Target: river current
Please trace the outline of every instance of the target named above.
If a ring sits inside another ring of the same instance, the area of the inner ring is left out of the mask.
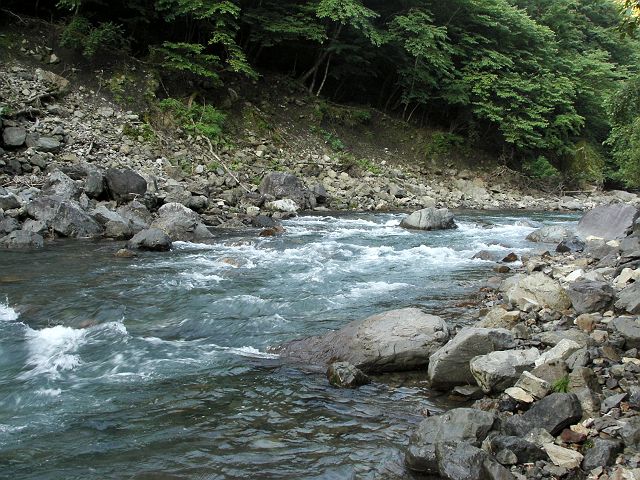
[[[373,384],[353,391],[330,388],[322,371],[284,363],[266,348],[294,338],[321,333],[384,310],[415,306],[444,317],[450,324],[469,322],[469,311],[456,307],[490,275],[493,263],[470,258],[479,251],[526,254],[543,247],[524,240],[536,224],[573,223],[574,215],[518,213],[464,213],[456,216],[460,229],[440,232],[418,232],[399,229],[401,214],[361,214],[299,217],[285,222],[286,234],[275,238],[257,238],[255,233],[224,234],[213,245],[177,243],[170,253],[144,253],[133,259],[114,259],[115,243],[60,242],[34,253],[0,252],[0,478],[25,479],[268,479],[349,479],[390,478],[402,471],[402,448],[426,410],[436,412],[448,408],[448,400],[429,391],[422,375],[377,377]]]

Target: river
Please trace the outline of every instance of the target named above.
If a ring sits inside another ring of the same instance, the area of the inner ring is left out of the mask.
[[[326,216],[303,216],[284,222],[288,233],[278,238],[257,238],[254,232],[221,235],[213,245],[177,243],[170,253],[144,253],[133,259],[114,259],[115,244],[62,240],[33,253],[0,252],[0,477],[16,479],[224,479],[271,478],[312,479],[387,478],[402,470],[402,447],[426,410],[438,412],[448,407],[449,401],[429,390],[422,375],[377,377],[373,384],[353,391],[330,388],[322,372],[298,365],[288,365],[267,352],[267,347],[293,338],[320,333],[384,310],[414,306],[442,316],[451,324],[469,322],[472,313],[455,306],[477,290],[481,281],[491,275],[492,262],[470,259],[477,251],[526,254],[542,247],[524,240],[536,223],[573,223],[573,214],[459,213],[457,231],[418,232],[399,229],[400,214],[357,214]]]

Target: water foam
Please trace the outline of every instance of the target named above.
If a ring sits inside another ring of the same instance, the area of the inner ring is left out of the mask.
[[[0,303],[0,321],[14,321],[19,318],[19,314],[12,308],[6,303]]]
[[[54,378],[59,377],[61,372],[75,369],[81,362],[77,351],[78,347],[84,343],[87,331],[58,325],[58,326],[37,330],[27,327],[26,336],[29,353],[27,364],[32,369],[23,375],[27,377],[45,375]]]
[[[248,346],[236,348],[228,347],[219,347],[220,349],[240,356],[252,358],[273,359],[279,358],[279,355],[262,352],[254,347]]]

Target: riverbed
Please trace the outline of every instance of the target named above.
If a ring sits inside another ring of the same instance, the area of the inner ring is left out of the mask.
[[[213,244],[176,243],[170,253],[144,253],[133,259],[113,258],[118,244],[63,240],[31,253],[0,252],[0,476],[25,479],[120,478],[199,478],[216,479],[257,478],[334,479],[382,477],[401,470],[402,447],[426,411],[437,412],[450,407],[450,401],[431,392],[418,374],[405,381],[397,376],[376,378],[373,384],[353,391],[332,389],[320,370],[287,364],[267,352],[268,347],[297,337],[319,334],[384,310],[415,306],[441,316],[452,325],[473,321],[473,311],[458,307],[491,275],[495,263],[471,258],[483,249],[500,257],[512,252],[525,255],[546,247],[524,239],[537,225],[555,223],[572,224],[574,214],[472,212],[457,214],[459,229],[437,232],[419,232],[400,229],[401,214],[356,214],[303,216],[285,221],[286,235],[259,239],[255,232],[221,233]]]

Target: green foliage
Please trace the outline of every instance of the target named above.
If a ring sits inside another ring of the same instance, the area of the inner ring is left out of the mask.
[[[568,156],[564,170],[566,178],[572,183],[581,188],[594,184],[601,185],[605,178],[605,160],[599,148],[583,140],[576,144],[572,154]]]
[[[128,50],[128,44],[123,27],[112,22],[103,22],[94,27],[89,20],[82,16],[74,16],[63,31],[60,42],[62,46],[79,50],[86,58],[94,58],[98,53],[110,51],[123,50]]]
[[[187,72],[197,76],[209,79],[219,85],[221,84],[219,72],[222,68],[221,64],[221,60],[219,56],[204,53],[205,45],[180,42],[165,42],[157,50],[163,57],[162,65],[169,69],[180,72]]]
[[[346,147],[342,140],[334,134],[324,129],[319,127],[313,126],[311,129],[312,132],[320,136],[324,139],[326,144],[335,152],[340,152],[346,149]]]
[[[465,146],[465,138],[459,135],[447,132],[434,132],[431,136],[425,148],[425,157],[428,159],[441,160],[453,153],[461,151]]]
[[[380,167],[370,160],[362,158],[357,157],[352,154],[348,153],[340,153],[338,158],[340,162],[341,168],[345,171],[353,171],[354,169],[362,171],[366,171],[371,173],[375,175],[380,175],[383,173]]]
[[[170,98],[160,101],[160,109],[167,114],[171,115],[182,129],[189,134],[194,135],[200,135],[209,139],[214,144],[220,144],[223,140],[223,130],[225,119],[225,115],[214,107],[210,105],[202,105],[194,103],[187,104],[177,99]]]
[[[529,160],[524,163],[523,168],[524,172],[531,177],[537,179],[548,179],[558,177],[560,173],[557,168],[552,165],[544,156],[540,156],[533,160]]]
[[[131,138],[147,142],[151,142],[155,140],[156,137],[153,128],[147,123],[139,123],[135,124],[131,123],[126,123],[123,128],[123,134]]]
[[[552,386],[552,390],[557,393],[568,393],[569,389],[569,377],[570,376],[566,375],[565,376],[557,380]]]

